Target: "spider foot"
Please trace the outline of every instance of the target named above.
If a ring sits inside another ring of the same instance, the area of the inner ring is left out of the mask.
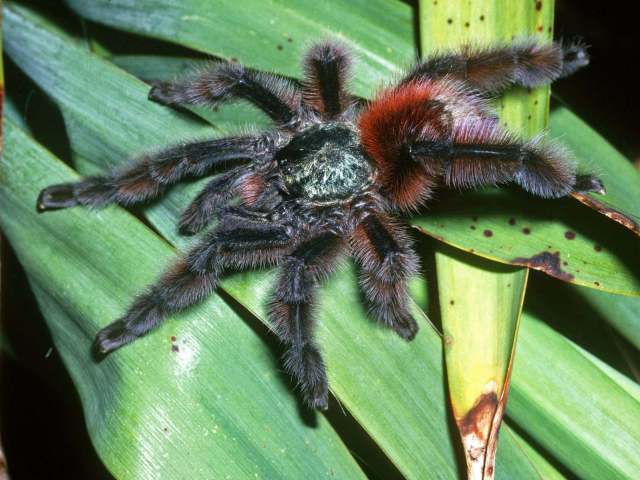
[[[324,363],[318,350],[314,347],[308,344],[301,347],[294,347],[288,351],[285,357],[284,366],[298,381],[301,392],[305,403],[310,407],[317,410],[327,410],[328,406],[328,382]]]
[[[175,100],[176,93],[173,89],[171,83],[167,82],[153,82],[152,87],[149,92],[148,97],[149,100],[158,103],[162,105],[172,105],[176,103],[176,98]]]
[[[577,175],[574,187],[574,191],[580,193],[587,193],[591,192],[600,194],[601,195],[605,195],[606,191],[605,187],[603,183],[599,178],[592,175]]]
[[[62,209],[77,205],[73,187],[73,184],[68,183],[66,184],[52,185],[42,190],[39,195],[37,201],[36,208],[39,213],[46,211]]]
[[[95,359],[101,359],[105,357],[110,353],[127,343],[129,335],[127,333],[127,329],[122,321],[116,321],[99,331],[94,341],[92,349]]]
[[[561,76],[563,77],[567,76],[588,65],[590,60],[589,54],[587,52],[587,46],[579,40],[574,40],[567,44],[563,45],[562,52],[563,50],[563,63]]]
[[[395,332],[402,338],[408,342],[413,340],[419,329],[418,325],[415,321],[411,316],[407,316],[407,317],[396,323],[392,327]]]

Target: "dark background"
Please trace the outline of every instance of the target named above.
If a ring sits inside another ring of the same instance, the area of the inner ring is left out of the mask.
[[[73,386],[53,346],[44,322],[38,310],[25,277],[6,241],[2,244],[2,329],[12,349],[12,354],[2,353],[1,400],[0,412],[2,441],[13,479],[68,478],[89,479],[110,478],[94,452],[84,426],[81,407]],[[556,23],[556,38],[580,37],[591,46],[592,63],[590,67],[554,85],[554,92],[577,114],[599,132],[633,162],[640,163],[640,138],[636,111],[640,103],[640,91],[634,68],[637,62],[637,19],[632,2],[606,2],[591,0],[557,0]],[[68,16],[69,23],[75,22],[74,18],[55,2],[37,2],[48,9],[57,9],[60,16]],[[10,90],[13,86],[10,81],[24,81],[24,77],[11,74],[12,63],[4,61]],[[31,101],[47,101],[35,98],[42,94],[34,90]]]

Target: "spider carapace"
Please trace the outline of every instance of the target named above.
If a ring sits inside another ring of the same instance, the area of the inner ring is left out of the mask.
[[[589,63],[582,45],[540,44],[530,40],[518,43],[460,50],[435,56],[415,66],[396,83],[380,91],[374,99],[365,103],[348,92],[351,61],[344,47],[328,41],[313,46],[303,59],[304,75],[301,83],[277,75],[253,71],[235,63],[217,63],[181,81],[154,84],[148,97],[153,101],[172,106],[204,105],[212,107],[235,98],[247,101],[266,112],[275,126],[263,133],[187,143],[143,156],[126,168],[73,183],[50,186],[41,192],[37,206],[40,212],[79,205],[100,206],[114,203],[126,206],[155,199],[180,179],[216,174],[183,213],[178,226],[182,234],[194,234],[213,224],[204,237],[155,283],[138,296],[122,317],[98,332],[94,347],[103,356],[151,331],[167,317],[190,306],[212,293],[224,271],[279,265],[279,270],[268,310],[274,330],[286,347],[284,366],[295,379],[308,406],[327,409],[328,387],[325,365],[313,335],[312,307],[318,283],[333,271],[341,257],[352,256],[358,266],[360,286],[371,317],[410,341],[419,329],[408,310],[407,282],[419,265],[407,229],[395,216],[410,213],[425,204],[438,186],[469,188],[513,182],[535,195],[548,198],[565,196],[575,191],[605,192],[597,177],[576,174],[575,165],[567,151],[540,136],[525,141],[501,128],[487,101],[510,86],[536,87],[566,75]]]

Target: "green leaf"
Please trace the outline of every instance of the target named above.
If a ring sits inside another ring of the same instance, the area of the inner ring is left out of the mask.
[[[275,375],[277,358],[237,315],[216,294],[200,307],[171,320],[152,335],[98,364],[91,359],[90,348],[95,332],[123,312],[123,306],[159,273],[161,266],[173,256],[172,248],[130,215],[115,207],[97,213],[80,209],[43,216],[37,215],[33,203],[40,189],[53,182],[72,181],[77,175],[10,123],[5,123],[7,140],[0,191],[0,223],[27,272],[41,308],[45,314],[56,345],[80,393],[90,435],[103,461],[118,478],[186,478],[236,477],[295,478],[320,475],[341,478],[364,478],[358,466],[324,417],[319,417],[317,427],[306,426],[300,419],[288,386]]]
[[[600,368],[573,343],[552,330],[541,318],[550,319],[565,312],[555,314],[548,301],[542,301],[536,312],[526,310],[522,320],[518,350],[513,372],[511,393],[507,415],[516,422],[551,455],[572,471],[578,478],[593,479],[616,478],[635,478],[640,470],[640,461],[637,454],[640,443],[640,431],[637,426],[640,415],[640,387],[632,382],[626,382],[624,386],[604,369]]]

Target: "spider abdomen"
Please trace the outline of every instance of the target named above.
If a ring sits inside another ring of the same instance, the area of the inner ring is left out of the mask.
[[[347,199],[366,188],[370,184],[373,173],[373,168],[361,149],[357,132],[350,126],[344,123],[332,122],[332,123],[315,125],[295,135],[291,141],[277,153],[276,157],[285,187],[291,195],[319,202],[329,202]]]

